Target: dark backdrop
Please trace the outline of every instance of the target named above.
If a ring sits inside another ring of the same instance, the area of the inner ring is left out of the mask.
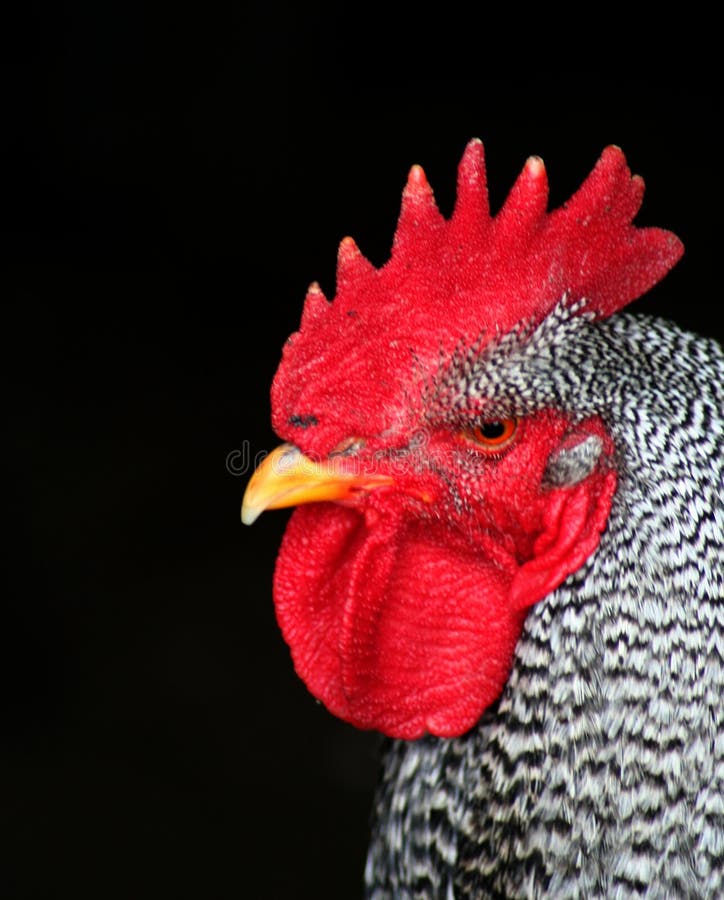
[[[489,33],[467,70],[445,80],[438,53],[452,42],[423,20],[416,37],[357,15],[253,5],[163,13],[112,2],[52,13],[29,6],[20,30],[7,29],[2,178],[3,332],[9,460],[3,469],[10,585],[3,598],[0,808],[11,837],[0,846],[2,897],[183,898],[187,897],[342,898],[359,896],[378,739],[334,721],[297,680],[274,620],[269,587],[286,512],[267,513],[251,530],[240,526],[238,511],[247,476],[228,471],[227,456],[271,448],[268,390],[284,338],[296,327],[306,286],[314,278],[333,295],[336,243],[350,232],[376,265],[387,257],[406,171],[416,161],[424,166],[444,212],[451,210],[457,161],[470,136],[485,140],[493,205],[498,206],[529,153],[546,159],[555,205],[571,195],[607,143],[619,143],[649,187],[639,222],[673,228],[688,246],[684,262],[637,307],[660,312],[702,333],[720,334],[719,239],[718,85],[671,53],[652,65],[634,64],[636,49],[613,43],[583,71],[580,52],[567,55],[558,74],[522,69],[520,46],[506,49],[504,35]]]

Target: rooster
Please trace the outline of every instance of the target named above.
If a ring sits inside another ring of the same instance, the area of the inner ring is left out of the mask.
[[[683,252],[679,239],[665,230],[633,226],[644,190],[617,147],[609,147],[571,200],[548,213],[546,172],[540,158],[530,157],[498,214],[489,213],[483,147],[476,139],[467,146],[459,167],[456,205],[450,219],[442,217],[421,167],[410,171],[390,260],[378,270],[347,237],[339,248],[336,298],[330,304],[315,282],[306,296],[300,329],[288,339],[272,388],[273,426],[285,443],[265,459],[248,484],[241,519],[249,524],[265,509],[295,505],[278,557],[273,586],[277,618],[299,676],[332,713],[355,725],[387,735],[365,875],[368,898],[597,897],[724,897],[724,640],[722,472],[722,391],[724,359],[717,345],[661,320],[618,312],[662,278]]]

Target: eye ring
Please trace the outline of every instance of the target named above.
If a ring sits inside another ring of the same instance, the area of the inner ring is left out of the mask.
[[[518,428],[518,418],[513,417],[502,419],[493,419],[481,422],[462,431],[461,436],[478,447],[485,452],[495,454],[508,447],[514,439]]]

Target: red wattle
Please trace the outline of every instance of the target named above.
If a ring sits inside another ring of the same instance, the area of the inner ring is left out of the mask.
[[[300,677],[329,710],[358,727],[377,729],[391,736],[413,740],[427,732],[442,736],[459,735],[474,725],[486,707],[496,700],[506,680],[525,615],[509,606],[509,587],[517,566],[511,558],[507,568],[501,565],[499,550],[494,565],[482,546],[472,544],[445,525],[420,521],[377,523],[369,530],[361,513],[339,506],[323,504],[297,509],[289,524],[278,560],[275,581],[275,601],[278,620]]]

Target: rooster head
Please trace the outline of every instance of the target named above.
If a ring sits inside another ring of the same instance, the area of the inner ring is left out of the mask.
[[[459,165],[457,201],[451,219],[442,217],[421,167],[411,168],[389,262],[377,269],[348,237],[339,247],[336,297],[329,303],[316,283],[308,290],[299,331],[289,337],[272,388],[272,424],[285,443],[264,460],[248,486],[241,517],[250,524],[263,509],[298,505],[287,526],[273,579],[276,614],[300,677],[329,710],[355,725],[409,740],[428,733],[448,737],[465,733],[502,692],[527,610],[579,569],[599,544],[616,486],[615,446],[603,416],[582,411],[563,399],[556,386],[556,349],[576,340],[579,327],[614,313],[656,283],[681,256],[681,243],[668,231],[631,225],[642,201],[643,180],[631,176],[620,149],[608,147],[583,185],[563,207],[547,213],[547,178],[541,159],[530,157],[499,213],[490,216],[482,144],[472,140]]]

